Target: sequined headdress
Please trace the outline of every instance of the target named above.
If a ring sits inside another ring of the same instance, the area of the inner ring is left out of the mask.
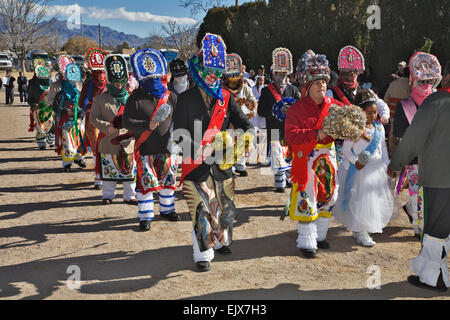
[[[356,48],[352,46],[346,46],[340,50],[338,58],[338,67],[339,71],[350,72],[355,72],[359,74],[365,71],[365,63],[363,54]]]
[[[92,48],[87,51],[85,58],[88,67],[91,71],[104,70],[104,61],[107,55],[107,54],[103,49],[99,48]]]
[[[241,57],[237,54],[236,53],[226,54],[226,70],[225,75],[229,77],[236,77],[242,74],[242,61]]]
[[[279,72],[292,73],[293,71],[293,61],[291,52],[286,48],[276,48],[272,53],[272,71],[275,72]]]
[[[156,50],[148,48],[144,48],[134,53],[131,57],[131,65],[135,76],[138,81],[140,81],[151,78],[160,78],[167,75],[167,63],[162,53]]]
[[[104,68],[108,83],[110,84],[119,83],[128,83],[128,78],[127,61],[122,55],[118,54],[113,54],[106,57],[104,63]]]
[[[313,50],[309,50],[304,53],[298,62],[296,70],[297,71],[297,75],[301,85],[306,88],[315,81],[321,79],[328,81],[330,81],[330,72],[329,63],[325,55],[321,54],[316,54]]]
[[[411,58],[409,62],[409,66],[410,74],[412,82],[412,86],[416,87],[420,85],[420,82],[424,81],[428,81],[432,83],[433,87],[436,88],[439,84],[442,79],[442,68],[438,60],[434,55],[422,52],[416,52]]]

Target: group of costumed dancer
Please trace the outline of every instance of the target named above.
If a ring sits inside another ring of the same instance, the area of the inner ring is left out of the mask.
[[[304,257],[315,258],[318,250],[331,248],[326,236],[332,216],[349,230],[359,244],[370,247],[376,244],[369,234],[381,233],[394,212],[394,198],[388,174],[393,178],[398,171],[397,193],[408,183],[410,196],[405,208],[423,247],[411,267],[416,276],[409,277],[410,283],[444,291],[449,285],[446,259],[450,245],[450,187],[432,166],[427,150],[436,146],[433,137],[446,146],[444,135],[435,133],[442,119],[437,112],[448,113],[450,66],[444,71],[443,90],[433,93],[442,79],[441,65],[435,56],[421,52],[414,54],[409,63],[412,92],[410,97],[397,103],[395,118],[391,123],[394,136],[403,140],[390,161],[387,149],[385,127],[390,117],[390,109],[374,92],[358,85],[357,78],[365,69],[364,56],[353,46],[345,46],[338,55],[339,80],[334,87],[328,89],[331,73],[327,57],[309,50],[302,55],[296,67],[296,77],[301,89],[288,82],[288,75],[294,73],[292,53],[286,48],[277,48],[272,52],[271,83],[262,89],[258,102],[245,80],[241,56],[228,52],[221,36],[207,33],[201,41],[201,50],[186,62],[178,58],[169,64],[171,77],[169,83],[167,61],[160,51],[148,48],[139,50],[131,56],[131,71],[123,55],[109,54],[98,48],[90,49],[85,57],[90,71],[83,85],[81,69],[70,56],[61,56],[58,61],[57,81],[50,85],[50,72],[39,59],[34,60],[35,74],[29,86],[30,131],[36,130],[36,140],[40,149],[53,146],[61,157],[64,172],[71,172],[72,163],[85,168],[84,158],[90,147],[95,163],[94,189],[102,189],[102,204],[110,205],[115,197],[117,182],[123,182],[123,203],[136,205],[140,231],[149,231],[154,217],[154,193],[158,192],[160,215],[170,221],[179,221],[180,217],[175,211],[175,189],[181,185],[192,221],[193,259],[200,271],[209,271],[215,253],[229,255],[236,210],[234,200],[235,176],[247,176],[246,164],[251,146],[261,139],[264,119],[275,192],[284,193],[286,188],[292,188],[282,218],[288,216],[298,224],[297,246]],[[182,175],[177,185],[177,173],[180,166]],[[446,167],[443,158],[435,160]]]

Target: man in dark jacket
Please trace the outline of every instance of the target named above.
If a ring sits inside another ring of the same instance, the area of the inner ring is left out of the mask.
[[[161,216],[171,221],[179,221],[180,217],[175,212],[175,198],[177,163],[177,155],[173,154],[170,143],[172,118],[177,100],[176,94],[167,90],[160,79],[167,74],[167,63],[161,52],[148,48],[137,51],[131,58],[131,64],[135,75],[141,86],[128,98],[125,106],[122,123],[125,128],[133,132],[136,140],[135,149],[135,155],[137,166],[136,189],[136,197],[138,201],[138,218],[141,231],[149,231],[151,227],[151,222],[154,218],[153,207],[153,192],[159,192],[159,210]],[[159,122],[153,119],[156,110],[165,105],[170,105],[169,116]]]
[[[27,80],[26,76],[21,73],[23,72],[19,72],[19,77],[17,80],[19,93],[20,95],[20,101],[26,103],[28,99]]]
[[[232,241],[232,231],[236,208],[234,202],[234,183],[231,165],[224,167],[218,158],[223,143],[213,143],[232,124],[234,128],[246,131],[253,128],[239,107],[230,92],[220,87],[220,78],[225,70],[225,45],[219,36],[211,34],[206,34],[202,41],[202,51],[190,59],[188,63],[190,73],[196,85],[180,95],[174,117],[174,141],[180,144],[183,151],[182,176],[180,181],[183,185],[183,193],[188,205],[193,224],[192,236],[194,261],[200,271],[208,271],[215,252],[221,254],[228,255],[232,253],[229,247]],[[239,137],[245,139],[248,132]]]
[[[6,100],[5,104],[13,104],[14,100],[14,83],[16,79],[11,75],[10,71],[7,71],[5,78],[4,84],[5,88],[5,96]]]
[[[288,49],[282,48],[278,48],[273,51],[273,82],[266,87],[262,89],[258,107],[258,115],[266,119],[266,125],[268,132],[268,140],[270,143],[270,157],[272,171],[275,176],[275,191],[279,193],[284,193],[287,185],[290,186],[289,179],[291,164],[285,159],[289,157],[288,152],[288,148],[284,141],[284,121],[281,121],[273,115],[273,109],[275,104],[279,103],[286,98],[291,98],[296,101],[301,97],[297,87],[287,83],[287,75],[293,72],[292,56]]]
[[[450,60],[446,66],[442,83],[442,89],[426,98],[421,105],[392,157],[388,170],[391,178],[405,165],[411,162],[414,158],[418,157],[419,184],[423,189],[424,229],[422,239],[422,246],[419,256],[412,261],[411,269],[416,275],[409,276],[407,281],[416,286],[445,292],[450,285],[447,262],[447,258],[450,247],[450,171],[448,167],[450,136]]]

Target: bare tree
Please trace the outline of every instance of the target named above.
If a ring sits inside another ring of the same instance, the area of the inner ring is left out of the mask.
[[[198,51],[198,48],[196,43],[196,39],[198,31],[198,25],[179,25],[174,21],[170,21],[162,27],[170,39],[170,41],[166,40],[168,46],[178,50],[178,54],[181,59],[185,61]]]
[[[36,48],[44,47],[53,41],[56,35],[49,31],[50,23],[43,23],[43,19],[47,16],[48,0],[0,0],[0,30],[2,30],[2,38],[8,49],[17,54],[22,69],[24,70],[24,59],[27,51]]]
[[[184,8],[190,8],[192,17],[193,16],[195,16],[200,13],[207,14],[208,10],[214,7],[220,7],[225,5],[226,1],[227,0],[179,0],[179,6],[180,6]],[[238,0],[236,0],[236,4],[238,4]]]

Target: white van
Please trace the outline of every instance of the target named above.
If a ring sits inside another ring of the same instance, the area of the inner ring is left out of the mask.
[[[11,71],[13,66],[12,64],[12,60],[11,59],[7,53],[0,52],[0,70],[2,70]]]

